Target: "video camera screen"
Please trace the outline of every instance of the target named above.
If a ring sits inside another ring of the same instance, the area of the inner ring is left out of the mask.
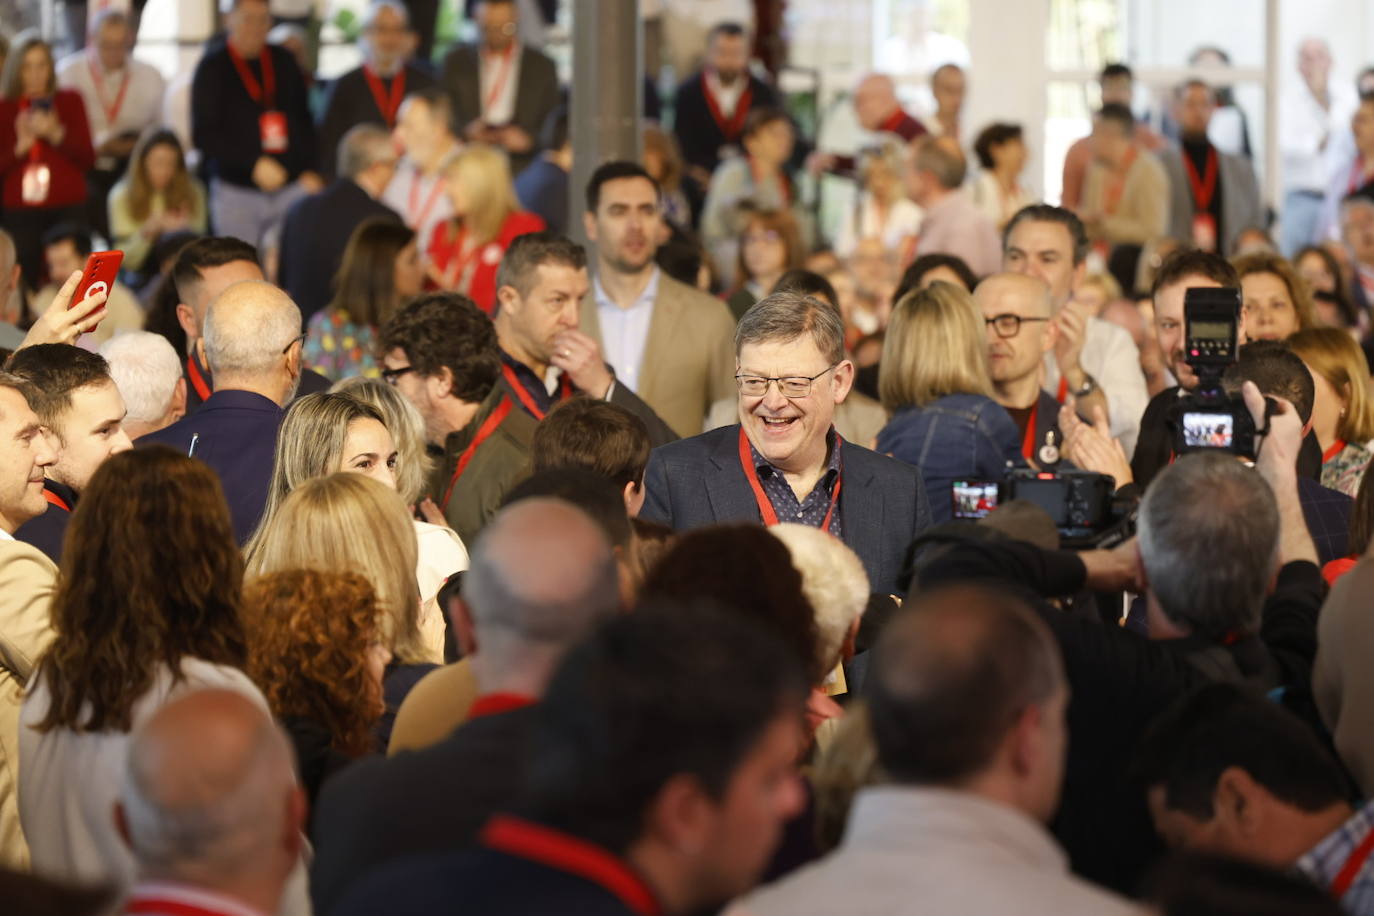
[[[954,519],[982,519],[998,507],[999,483],[995,481],[980,481],[954,481],[951,486]]]
[[[1229,449],[1232,445],[1235,431],[1232,417],[1229,413],[1187,412],[1183,416],[1184,444],[1190,448],[1210,448]]]

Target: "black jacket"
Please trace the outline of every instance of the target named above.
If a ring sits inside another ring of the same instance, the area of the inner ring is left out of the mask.
[[[470,720],[442,742],[423,750],[361,761],[332,779],[322,790],[312,823],[315,851],[310,884],[315,911],[322,916],[335,912],[351,884],[394,860],[413,855],[461,849],[471,845],[483,823],[494,812],[513,803],[523,778],[526,742],[533,722],[533,706]]]
[[[400,217],[391,208],[374,199],[352,179],[340,178],[318,193],[299,200],[288,210],[282,227],[279,258],[279,283],[299,308],[304,323],[332,300],[334,282],[350,237],[359,224],[370,218],[378,218],[400,224]]]
[[[721,160],[721,148],[741,145],[741,137],[736,133],[727,136],[715,119],[708,104],[703,73],[698,72],[684,81],[678,88],[675,101],[674,132],[681,147],[684,161],[712,173]],[[778,97],[773,88],[751,74],[748,78],[750,95],[748,110],[779,107]],[[744,118],[738,118],[738,123],[742,124]]]
[[[1052,827],[1079,875],[1127,894],[1137,891],[1140,878],[1163,850],[1148,816],[1144,788],[1129,779],[1132,752],[1145,729],[1158,713],[1195,687],[1219,679],[1248,684],[1260,691],[1279,686],[1306,689],[1316,651],[1315,627],[1325,588],[1316,565],[1304,562],[1290,563],[1281,569],[1276,588],[1264,605],[1260,634],[1223,647],[1196,638],[1153,641],[1125,629],[1065,614],[1042,600],[1046,597],[1073,594],[1083,589],[1086,571],[1077,555],[1068,551],[1045,551],[1021,542],[996,543],[958,543],[930,562],[919,576],[920,588],[956,581],[1005,584],[1026,594],[1054,632],[1062,649],[1071,695],[1068,711],[1069,749],[1061,806]]]
[[[336,178],[339,141],[350,129],[360,124],[374,124],[390,130],[395,124],[387,124],[366,77],[363,67],[359,66],[337,78],[328,89],[324,112],[320,120],[318,141],[320,174],[330,179]],[[406,95],[435,86],[437,81],[429,71],[413,63],[407,63],[404,67],[403,91]],[[394,78],[379,80],[389,104],[394,86]]]
[[[46,511],[21,525],[14,533],[14,539],[27,543],[39,549],[55,564],[60,566],[65,534],[78,498],[74,490],[49,478],[44,483],[45,496],[48,502]]]

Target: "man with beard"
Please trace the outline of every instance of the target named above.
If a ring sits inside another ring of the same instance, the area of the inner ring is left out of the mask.
[[[616,381],[637,395],[681,437],[702,433],[707,412],[715,401],[734,397],[733,319],[725,303],[663,275],[654,260],[662,225],[661,192],[655,180],[638,164],[621,161],[602,164],[589,179],[583,226],[596,251],[596,272],[591,292],[582,297],[580,331],[597,344],[615,372]]]

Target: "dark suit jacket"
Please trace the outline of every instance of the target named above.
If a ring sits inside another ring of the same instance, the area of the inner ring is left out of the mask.
[[[383,114],[376,102],[361,66],[338,77],[329,88],[324,112],[320,121],[318,142],[320,174],[330,179],[336,177],[337,155],[340,140],[351,128],[360,124],[375,124],[389,129],[395,126],[386,124]],[[404,68],[404,93],[408,94],[437,85],[434,77],[428,70],[408,62]],[[389,100],[393,84],[392,80],[383,79],[382,84]]]
[[[361,761],[324,784],[313,818],[315,855],[311,870],[310,890],[316,913],[333,913],[352,883],[394,860],[418,854],[461,849],[471,845],[490,814],[513,803],[522,782],[526,743],[536,710],[527,707],[470,720],[443,741],[423,750]]]
[[[706,97],[703,74],[699,72],[684,81],[678,88],[675,104],[674,131],[682,150],[684,161],[693,166],[698,166],[712,173],[720,161],[720,151],[723,146],[741,143],[740,136],[726,137],[710,112]],[[751,94],[749,110],[778,107],[778,97],[772,87],[750,74],[749,81]]]
[[[20,526],[13,534],[15,539],[29,544],[39,549],[56,565],[60,565],[66,531],[77,502],[77,494],[71,488],[52,480],[46,480],[44,484],[45,491],[54,495],[67,504],[67,510],[50,500],[45,512]]]
[[[862,559],[874,593],[905,594],[907,583],[900,577],[908,545],[932,522],[920,470],[846,441],[842,445],[843,474],[839,508],[843,540]],[[738,448],[739,425],[714,430],[658,448],[651,455],[646,475],[646,500],[640,517],[684,530],[715,524],[761,522],[757,503],[740,464]]]
[[[209,465],[218,475],[231,513],[236,538],[242,546],[256,529],[264,508],[272,471],[278,432],[284,413],[282,407],[262,395],[240,390],[217,391],[195,412],[168,427],[139,438],[136,443],[140,447],[156,443],[168,445],[186,455],[193,436],[198,435],[194,456]]]
[[[192,354],[185,360],[183,377],[186,381],[187,398],[186,407],[187,417],[198,409],[206,402],[201,397],[191,376],[191,363],[194,362],[198,370],[201,381],[213,392],[213,377],[208,367],[202,364],[192,347]],[[332,384],[328,378],[310,369],[305,369],[302,373],[296,397],[318,392],[328,391]]]
[[[548,114],[560,102],[560,91],[556,68],[552,60],[540,51],[521,45],[520,51],[518,81],[511,123],[523,129],[537,143],[540,131]],[[457,45],[444,56],[440,82],[454,103],[454,132],[459,135],[470,122],[481,117],[482,107],[480,96],[480,58],[478,48],[473,45]],[[538,151],[537,146],[528,153],[510,156],[512,173],[518,174]]]
[[[320,192],[297,201],[287,212],[281,235],[279,262],[279,284],[299,307],[304,323],[331,301],[334,278],[339,269],[346,246],[354,230],[366,219],[379,218],[398,223],[402,220],[391,208],[372,198],[353,180],[341,177]]]

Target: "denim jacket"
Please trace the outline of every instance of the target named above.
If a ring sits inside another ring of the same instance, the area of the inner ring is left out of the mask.
[[[1017,425],[1003,408],[990,398],[975,394],[954,394],[945,396],[923,407],[908,406],[897,410],[877,438],[877,450],[919,468],[927,491],[933,522],[938,523],[952,519],[951,482],[963,479],[1001,480],[1009,465],[1025,467]]]

